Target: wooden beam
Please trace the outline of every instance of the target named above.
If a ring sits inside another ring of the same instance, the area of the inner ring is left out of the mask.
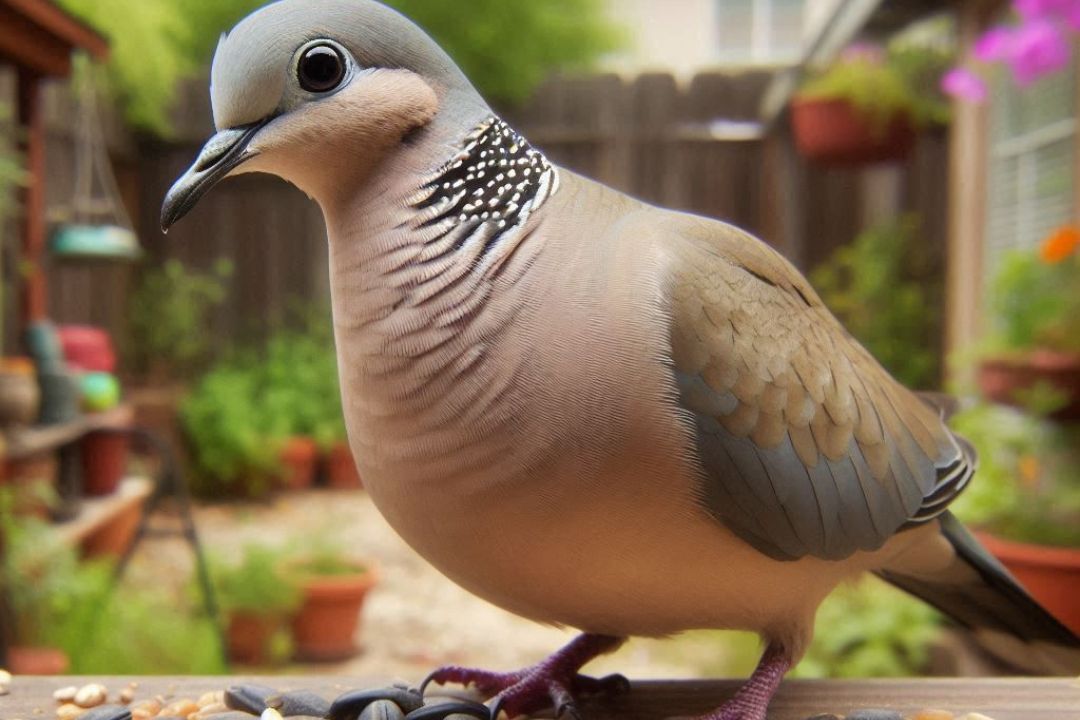
[[[953,119],[950,130],[948,239],[946,261],[946,298],[945,357],[972,346],[980,337],[982,330],[983,289],[982,285],[988,163],[988,119],[985,105],[956,101],[953,105]],[[966,2],[959,7],[958,24],[961,48],[970,48],[989,21],[990,11],[984,3]],[[961,372],[964,376],[956,379],[965,380],[973,368],[950,368],[947,374],[952,377]]]
[[[20,191],[22,212],[21,220],[23,279],[20,311],[24,330],[29,323],[47,318],[46,283],[42,265],[46,239],[45,214],[45,180],[46,174],[45,153],[46,133],[42,95],[42,76],[23,68],[17,73],[18,120],[22,128],[21,144],[29,181]]]
[[[0,6],[7,6],[11,10],[29,20],[52,36],[62,41],[72,50],[83,50],[99,61],[107,59],[109,52],[108,42],[104,37],[66,12],[49,0],[0,0]]]
[[[27,70],[41,75],[62,77],[70,74],[72,46],[6,4],[7,0],[0,0],[0,59],[13,64],[18,68]]]

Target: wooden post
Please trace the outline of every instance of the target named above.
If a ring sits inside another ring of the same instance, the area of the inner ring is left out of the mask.
[[[47,317],[45,274],[42,265],[45,248],[45,146],[46,136],[41,88],[41,76],[25,68],[20,68],[17,75],[18,119],[23,131],[21,143],[29,180],[21,192],[23,215],[21,221],[23,277],[20,314],[23,330],[31,323]]]

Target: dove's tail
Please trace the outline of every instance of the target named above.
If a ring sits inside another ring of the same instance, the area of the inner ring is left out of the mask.
[[[986,648],[1001,659],[1020,669],[1039,674],[1074,674],[1080,671],[1080,638],[1039,605],[999,562],[982,547],[950,512],[939,516],[941,536],[947,543],[935,542],[919,550],[936,554],[935,562],[914,566],[935,567],[935,571],[925,572],[909,567],[886,568],[878,573],[885,580],[930,604],[972,631]]]

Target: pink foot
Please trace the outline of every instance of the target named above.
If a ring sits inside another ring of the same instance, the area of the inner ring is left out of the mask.
[[[765,720],[768,707],[784,676],[791,667],[791,660],[787,653],[774,645],[770,645],[766,650],[752,676],[727,703],[714,712],[703,717],[698,720]]]
[[[453,666],[439,668],[428,676],[421,686],[421,693],[431,681],[441,685],[450,682],[474,687],[487,698],[493,698],[491,717],[496,718],[501,710],[510,718],[554,707],[558,716],[580,717],[574,702],[575,694],[619,691],[628,687],[627,681],[620,676],[599,679],[578,675],[580,668],[599,655],[613,651],[623,643],[625,639],[602,635],[583,634],[539,664],[516,672],[503,673]]]

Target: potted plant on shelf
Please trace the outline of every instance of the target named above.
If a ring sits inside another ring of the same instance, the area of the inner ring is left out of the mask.
[[[290,647],[288,624],[290,615],[297,607],[301,597],[297,586],[286,577],[282,563],[283,555],[281,551],[262,545],[247,545],[238,561],[229,563],[219,557],[212,557],[210,564],[211,576],[219,602],[226,619],[226,644],[229,657],[232,661],[246,665],[265,665],[288,658]]]
[[[982,352],[977,375],[981,391],[988,399],[1012,405],[1024,405],[1033,394],[1052,394],[1060,397],[1060,405],[1052,415],[1059,419],[1080,419],[1080,269],[1080,231],[1073,227],[1063,227],[1049,234],[1038,251],[1016,250],[1003,257],[993,280],[991,298],[994,326]]]
[[[372,564],[356,560],[328,541],[318,538],[313,542],[306,542],[302,550],[296,550],[288,564],[290,577],[300,588],[302,600],[292,620],[292,628],[297,657],[309,661],[337,661],[353,656],[357,651],[357,633],[365,599],[378,580],[377,572]]]
[[[905,159],[913,146],[917,129],[930,123],[947,121],[948,105],[937,86],[937,77],[947,66],[952,53],[938,43],[922,44],[900,38],[887,48],[864,44],[855,45],[843,52],[836,61],[802,85],[792,102],[792,122],[797,148],[809,159],[832,164],[861,164]]]
[[[952,426],[975,446],[980,457],[979,477],[952,506],[958,517],[979,529],[982,542],[1045,607],[1076,632],[1080,632],[1080,500],[1080,428],[1058,424],[1011,408],[986,404],[967,409],[953,417]]]

